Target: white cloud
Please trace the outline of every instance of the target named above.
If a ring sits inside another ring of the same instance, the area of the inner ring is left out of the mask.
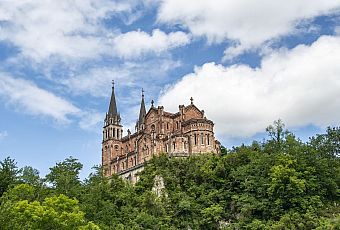
[[[145,32],[141,31],[133,31],[117,36],[114,40],[114,50],[115,54],[121,58],[127,59],[131,59],[138,58],[144,55],[151,53],[159,54],[172,49],[188,44],[190,41],[190,36],[182,32],[178,31],[167,34],[163,32],[158,29],[153,30],[151,35]]]
[[[6,131],[0,131],[0,141],[7,137],[8,136],[8,132]]]
[[[335,27],[334,31],[336,35],[340,35],[340,26],[336,26],[338,27]]]
[[[96,131],[94,132],[100,131],[102,127],[99,125],[103,122],[105,115],[104,113],[99,113],[95,111],[86,111],[88,112],[84,112],[79,122],[79,125],[82,129],[90,131]]]
[[[89,70],[84,73],[77,75],[72,76],[61,81],[61,83],[67,87],[70,93],[77,94],[89,94],[96,97],[108,97],[110,94],[110,89],[111,81],[114,79],[116,82],[122,80],[125,84],[130,81],[129,76],[130,73],[126,70],[117,68],[98,67]]]
[[[236,65],[227,67],[213,63],[207,63],[200,67],[196,67],[194,73],[188,74],[161,96],[159,100],[167,109],[176,111],[179,103],[185,103],[192,95],[198,107],[207,111],[207,117],[216,122],[216,130],[219,135],[233,137],[240,137],[251,136],[262,131],[274,120],[281,118],[290,127],[298,127],[311,124],[321,127],[329,125],[339,125],[340,109],[340,37],[322,36],[310,46],[300,45],[291,50],[281,49],[265,55],[260,67],[254,69],[244,65]]]
[[[305,20],[321,15],[334,13],[335,11],[340,9],[340,0],[316,0],[312,1],[306,0],[282,0],[278,1],[266,0],[251,1],[247,0],[229,1],[220,1],[214,0],[210,1],[202,0],[162,0],[158,12],[158,21],[164,23],[172,24],[177,26],[179,24],[189,29],[194,36],[205,36],[209,42],[221,42],[228,39],[234,41],[235,45],[225,51],[225,58],[231,58],[240,54],[249,49],[256,48],[268,40],[292,33],[296,30],[297,24]]]
[[[130,88],[124,93],[128,98],[132,92],[138,90],[138,95],[141,88],[148,85],[148,89],[161,85],[163,80],[163,76],[165,76],[169,70],[173,70],[181,65],[180,62],[165,58],[159,58],[141,62],[133,62],[125,61],[124,64],[113,67],[97,66],[88,70],[84,71],[80,74],[75,74],[59,81],[72,93],[75,94],[89,94],[96,97],[109,97],[111,89],[110,85],[112,80],[116,82],[118,87],[126,87]],[[157,84],[155,83],[155,79],[157,79]],[[131,101],[131,98],[127,99]]]
[[[108,0],[76,0],[72,1],[64,0],[46,0],[42,1],[34,0],[19,1],[7,0],[2,0],[0,3],[0,41],[3,40],[7,41],[18,47],[22,55],[38,62],[51,57],[57,56],[65,59],[94,58],[102,54],[106,54],[111,52],[108,38],[112,37],[112,32],[107,31],[104,26],[102,20],[113,14],[131,10],[129,3],[118,3]]]
[[[0,97],[3,97],[3,100],[7,102],[16,107],[16,110],[21,112],[28,113],[34,115],[40,115],[50,117],[61,123],[65,123],[69,122],[68,116],[77,114],[81,111],[79,109],[66,100],[51,93],[39,87],[33,83],[29,81],[17,78],[14,78],[4,73],[0,73]]]

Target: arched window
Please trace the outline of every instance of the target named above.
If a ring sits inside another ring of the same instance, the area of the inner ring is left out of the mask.
[[[207,134],[207,144],[210,145],[210,136],[211,135]]]
[[[179,129],[179,123],[180,122],[176,121],[176,128]]]
[[[177,149],[176,148],[176,142],[173,142],[173,150]]]
[[[167,131],[169,128],[169,123],[167,123],[166,128],[167,126]]]
[[[197,134],[194,134],[194,145],[197,145]]]
[[[201,144],[204,145],[204,136],[202,132],[201,135]]]

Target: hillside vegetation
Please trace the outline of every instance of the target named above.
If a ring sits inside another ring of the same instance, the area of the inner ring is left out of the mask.
[[[340,229],[340,154],[340,127],[328,128],[326,133],[311,138],[307,143],[303,143],[291,133],[285,130],[283,124],[278,121],[267,128],[268,139],[261,142],[254,142],[250,145],[244,145],[227,150],[223,148],[222,155],[204,154],[187,158],[170,158],[165,155],[155,157],[148,162],[137,184],[133,186],[115,175],[109,178],[103,177],[101,167],[95,167],[93,173],[83,181],[78,178],[82,165],[78,160],[70,157],[50,168],[50,173],[41,179],[37,170],[27,166],[18,170],[14,159],[6,158],[0,162],[0,229],[173,229]],[[155,183],[155,178],[160,178],[162,183]]]

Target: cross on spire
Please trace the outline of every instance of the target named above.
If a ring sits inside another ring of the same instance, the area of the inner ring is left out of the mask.
[[[144,97],[144,92],[145,92],[143,88],[142,89],[142,97]]]
[[[113,88],[115,83],[113,79],[112,81],[112,86]]]
[[[193,99],[194,101],[193,97],[190,98],[191,104],[193,104]]]

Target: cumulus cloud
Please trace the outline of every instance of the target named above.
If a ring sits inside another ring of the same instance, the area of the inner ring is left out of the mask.
[[[306,0],[301,0],[297,1],[291,0],[270,1],[272,0],[249,1],[245,0],[233,1],[179,0],[161,0],[158,12],[158,22],[176,25],[181,25],[188,29],[195,36],[203,36],[207,38],[209,42],[222,42],[228,40],[232,40],[234,45],[226,49],[225,54],[226,59],[234,57],[249,49],[256,48],[268,40],[292,33],[296,30],[298,24],[302,21],[311,19],[317,16],[334,13],[340,9],[340,0],[316,0],[312,1]]]
[[[47,58],[57,56],[66,59],[94,58],[102,54],[106,54],[110,52],[109,38],[112,37],[112,32],[106,30],[102,21],[111,15],[130,10],[132,5],[125,3],[118,3],[108,0],[74,0],[76,1],[60,0],[56,1],[52,0],[41,1],[33,0],[20,1],[4,0],[0,2],[0,41],[4,40],[9,42],[16,46],[24,57],[28,57],[35,61],[40,62]]]
[[[133,31],[122,34],[114,38],[114,53],[121,58],[127,59],[131,59],[138,58],[142,56],[150,53],[159,54],[166,51],[188,44],[190,41],[190,36],[182,32],[178,31],[167,34],[155,28],[150,35],[148,33],[141,31]]]
[[[227,67],[213,63],[207,63],[200,67],[196,67],[194,72],[185,76],[160,97],[159,102],[167,108],[176,111],[179,102],[185,103],[193,95],[196,104],[207,112],[207,116],[215,122],[217,133],[222,136],[237,137],[251,136],[264,130],[267,125],[281,117],[289,127],[298,127],[311,124],[321,127],[329,125],[339,125],[340,109],[340,37],[322,36],[310,46],[300,45],[291,50],[281,49],[268,54],[264,57],[259,68],[251,68],[245,65],[235,65]]]
[[[5,101],[15,106],[18,111],[35,115],[40,115],[50,117],[54,119],[60,123],[66,123],[70,121],[68,116],[77,114],[81,111],[79,109],[66,100],[62,98],[57,96],[50,92],[39,87],[33,83],[29,81],[17,78],[15,78],[4,73],[0,73],[0,96]]]

